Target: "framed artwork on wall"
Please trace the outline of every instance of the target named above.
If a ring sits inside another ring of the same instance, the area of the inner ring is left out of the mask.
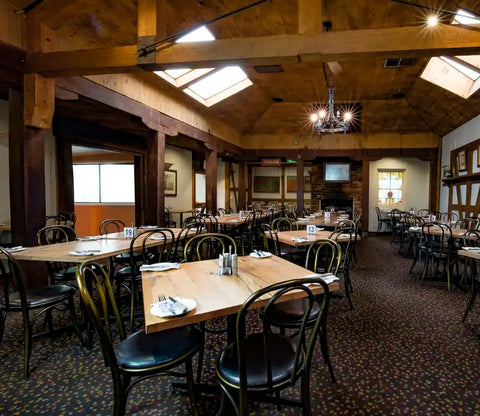
[[[259,193],[280,193],[280,177],[274,176],[254,176],[254,192]]]
[[[165,196],[177,196],[177,171],[173,170],[166,170],[165,173]]]
[[[297,191],[297,177],[295,176],[287,176],[286,179],[286,192],[288,193],[292,193]],[[309,176],[305,176],[304,179],[304,192],[311,192],[311,177]]]
[[[466,151],[467,150],[463,150],[458,153],[458,168],[461,173],[461,171],[465,171],[467,170]]]

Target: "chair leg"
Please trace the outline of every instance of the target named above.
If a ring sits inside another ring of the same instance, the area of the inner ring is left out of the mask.
[[[203,368],[204,355],[205,349],[205,340],[207,333],[206,334],[206,329],[205,322],[201,322],[200,324],[200,328],[204,335],[200,348],[198,356],[197,372],[196,377],[196,382],[199,383],[201,382],[201,376]]]
[[[305,370],[305,374],[302,376],[301,381],[301,391],[302,411],[302,415],[305,416],[311,416],[310,395],[310,375],[308,370]]]
[[[28,310],[26,313],[27,316],[24,315],[23,324],[24,322],[24,379],[27,379],[29,376],[29,363],[31,355],[32,349],[32,330],[29,319],[28,314]]]
[[[72,322],[73,326],[81,344],[85,346],[87,346],[91,345],[88,340],[86,342],[83,338],[83,335],[77,320],[74,303],[73,296],[73,295],[69,298],[68,303],[68,305]]]
[[[472,287],[472,292],[462,319],[462,323],[464,323],[468,315],[471,311],[473,307],[479,288],[478,286],[473,288]]]
[[[127,398],[128,396],[125,390],[124,386],[129,384],[122,379],[120,375],[114,376],[113,374],[113,383],[114,397],[113,410],[112,412],[113,416],[125,416],[126,410]]]
[[[4,333],[5,323],[7,314],[5,310],[1,310],[0,313],[0,342],[2,342]]]
[[[324,363],[327,364],[332,383],[336,383],[336,380],[332,364],[330,359],[329,352],[327,337],[326,324],[324,324],[320,333],[319,334],[319,338],[323,359],[324,357]]]

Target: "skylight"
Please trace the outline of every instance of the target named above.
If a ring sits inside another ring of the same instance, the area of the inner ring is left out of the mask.
[[[450,57],[444,56],[431,58],[421,74],[420,77],[430,82],[464,98],[468,98],[480,88],[480,55],[470,55],[468,56],[460,56]],[[478,26],[480,23],[480,19],[475,15],[462,9],[458,9],[454,18],[451,24],[457,24]]]
[[[186,68],[178,68],[161,71],[154,71],[157,75],[178,88],[184,87],[183,91],[206,106],[209,107],[246,88],[252,84],[243,70],[238,66],[229,66],[216,71],[215,68],[200,68],[196,69]],[[177,40],[178,43],[213,41],[215,38],[211,32],[204,26],[199,28],[188,33]],[[212,74],[207,74],[215,70]]]

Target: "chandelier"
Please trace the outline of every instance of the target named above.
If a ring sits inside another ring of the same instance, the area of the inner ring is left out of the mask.
[[[352,114],[350,111],[346,111],[342,114],[338,109],[335,113],[334,104],[334,88],[332,85],[328,87],[329,97],[328,108],[321,107],[311,114],[311,119],[315,132],[319,134],[324,133],[339,133],[341,132],[346,133],[349,129],[352,118]]]

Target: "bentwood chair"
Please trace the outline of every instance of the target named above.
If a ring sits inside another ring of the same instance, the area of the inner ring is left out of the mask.
[[[184,258],[185,262],[197,261],[209,259],[218,259],[219,255],[231,252],[233,254],[237,254],[237,246],[234,239],[227,235],[219,233],[204,233],[194,236],[186,242],[184,249]]]
[[[353,287],[350,275],[350,266],[352,261],[357,235],[356,230],[352,228],[344,228],[333,231],[328,238],[335,241],[340,245],[342,254],[339,268],[337,274],[343,278],[344,289],[349,305],[351,311],[353,308],[353,303],[351,298],[351,294],[353,291]],[[341,242],[338,240],[346,240]]]
[[[271,225],[273,230],[282,231],[288,231],[297,230],[298,228],[297,224],[295,219],[288,217],[280,217],[275,219],[274,219]]]
[[[77,274],[77,281],[81,297],[91,320],[97,331],[100,341],[105,364],[110,369],[113,385],[113,391],[114,401],[112,415],[117,416],[123,416],[126,411],[128,394],[136,384],[153,376],[170,375],[186,378],[190,400],[194,416],[199,414],[195,398],[195,387],[193,375],[192,358],[199,350],[203,349],[203,333],[195,326],[182,326],[147,335],[143,329],[127,336],[123,324],[109,278],[102,268],[99,274],[99,268],[85,262],[79,268]],[[183,363],[185,367],[184,374],[174,370]],[[112,317],[118,329],[113,332]],[[93,293],[94,291],[99,302],[95,303]],[[119,342],[113,342],[118,337]]]
[[[328,273],[337,274],[341,263],[341,249],[338,243],[329,239],[321,239],[310,246],[308,250],[305,267],[315,273]],[[286,328],[296,329],[300,329],[302,325],[302,319],[304,311],[307,305],[304,299],[299,299],[278,304],[274,307],[271,314],[271,324],[280,328],[281,333],[284,334]],[[326,320],[320,331],[319,337],[323,358],[328,367],[332,382],[335,382],[335,377],[332,365],[330,360],[327,339]],[[314,323],[320,310],[315,303],[307,321],[307,326],[313,326]]]
[[[66,225],[50,225],[45,227],[44,227],[38,231],[36,236],[38,245],[45,245],[54,244],[76,240],[78,238],[74,229]],[[75,277],[76,265],[64,262],[47,262],[47,267],[49,278],[51,284],[58,283],[62,283],[71,284],[75,282]]]
[[[23,371],[24,378],[27,379],[29,375],[29,366],[32,349],[33,327],[38,318],[44,313],[50,334],[53,335],[53,328],[52,309],[61,310],[60,306],[67,307],[73,324],[80,340],[83,344],[83,341],[76,317],[73,298],[76,291],[74,287],[60,284],[36,287],[31,289],[25,289],[23,283],[21,274],[17,264],[6,248],[0,247],[0,255],[4,258],[0,262],[0,280],[2,285],[3,297],[0,297],[0,342],[3,338],[6,318],[9,312],[21,312],[23,317],[24,358]],[[30,316],[30,311],[38,311],[32,320]]]
[[[285,405],[302,407],[304,415],[310,415],[310,374],[315,345],[327,317],[330,296],[327,284],[321,278],[302,278],[274,284],[257,291],[245,301],[237,315],[236,324],[236,341],[228,345],[217,358],[216,372],[219,383],[223,391],[219,414],[224,413],[227,397],[238,415],[244,416],[248,415],[248,400],[274,400],[278,406]],[[274,332],[271,319],[272,312],[283,296],[289,296],[293,291],[303,293],[306,299],[304,312],[301,318],[302,323],[297,337],[293,339],[283,334]],[[269,295],[269,299],[263,310],[263,324],[261,332],[247,332],[247,315],[257,300]],[[299,380],[301,385],[300,403],[281,396],[282,391],[296,385]],[[315,320],[308,325],[310,314],[315,304],[319,311]],[[323,296],[315,296],[313,291],[316,287],[324,290]]]
[[[172,230],[165,228],[160,228],[149,232],[141,234],[131,240],[129,251],[130,264],[114,273],[113,279],[117,287],[117,297],[120,297],[120,290],[122,286],[130,293],[130,330],[133,332],[135,311],[138,305],[142,304],[140,293],[141,279],[140,264],[150,264],[169,260],[172,247],[175,239]],[[157,243],[152,247],[148,247],[148,243],[154,241]]]
[[[389,232],[392,228],[392,218],[390,217],[385,217],[379,207],[375,207],[375,209],[377,216],[377,233],[379,233],[382,231],[384,224],[386,229]]]

